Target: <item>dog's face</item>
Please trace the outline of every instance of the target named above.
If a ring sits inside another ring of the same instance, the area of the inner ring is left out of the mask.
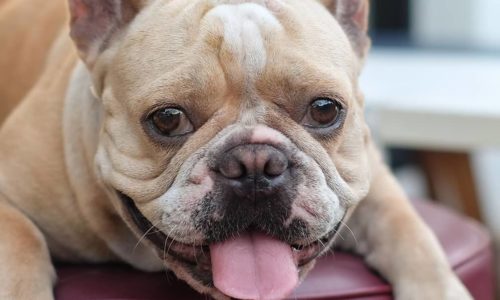
[[[200,291],[221,297],[220,291],[237,298],[238,290],[233,294],[223,287],[226,276],[220,269],[218,256],[227,255],[236,260],[245,260],[245,255],[232,252],[231,247],[250,240],[253,244],[275,243],[266,249],[277,255],[290,256],[296,271],[302,275],[328,246],[346,213],[367,193],[370,178],[367,154],[369,134],[363,118],[362,101],[357,88],[357,79],[364,49],[357,49],[358,42],[346,30],[320,2],[299,0],[234,1],[186,0],[137,2],[109,1],[115,4],[92,13],[93,1],[78,0],[73,2],[73,35],[92,72],[96,91],[103,105],[102,132],[96,158],[98,174],[109,189],[124,218],[139,235],[146,235],[170,268]],[[95,30],[93,25],[82,25],[93,17],[111,26],[98,43],[81,32]],[[355,18],[365,14],[363,1],[327,1],[333,11],[354,9],[339,2],[357,3]],[[121,5],[119,17],[112,14],[117,5]],[[290,250],[277,249],[285,244]],[[248,254],[259,260],[259,254]],[[276,268],[287,264],[276,263]]]

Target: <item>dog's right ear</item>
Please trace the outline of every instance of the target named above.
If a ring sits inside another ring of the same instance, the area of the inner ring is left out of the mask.
[[[369,16],[370,0],[319,0],[331,13],[337,20],[343,28],[350,40],[352,46],[360,59],[364,59],[370,46],[370,40],[367,34],[369,22]]]
[[[141,8],[143,4],[141,0],[69,0],[71,36],[77,47],[80,57],[91,67],[98,55],[107,47],[110,40],[133,19]]]

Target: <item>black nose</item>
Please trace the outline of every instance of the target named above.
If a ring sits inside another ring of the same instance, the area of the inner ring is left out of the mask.
[[[260,144],[249,144],[236,147],[225,153],[220,159],[218,166],[218,170],[224,179],[238,194],[259,193],[267,194],[272,192],[281,186],[286,182],[285,175],[289,167],[289,161],[283,152],[272,146]]]

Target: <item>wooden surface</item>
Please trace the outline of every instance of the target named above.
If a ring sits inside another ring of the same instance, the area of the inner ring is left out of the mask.
[[[483,221],[480,209],[479,200],[474,177],[470,162],[470,157],[468,153],[452,152],[419,151],[419,160],[427,177],[432,198],[479,221]]]

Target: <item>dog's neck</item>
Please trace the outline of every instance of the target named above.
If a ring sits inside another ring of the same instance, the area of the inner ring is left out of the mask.
[[[77,132],[82,136],[81,142],[85,156],[87,163],[90,163],[89,167],[93,166],[93,157],[97,149],[100,127],[101,129],[103,111],[102,106],[94,91],[90,75],[85,66],[80,61],[75,68],[72,75],[66,97],[63,125],[63,129],[65,134],[65,139],[73,139],[77,138],[74,133]],[[67,135],[70,131],[72,135]]]

